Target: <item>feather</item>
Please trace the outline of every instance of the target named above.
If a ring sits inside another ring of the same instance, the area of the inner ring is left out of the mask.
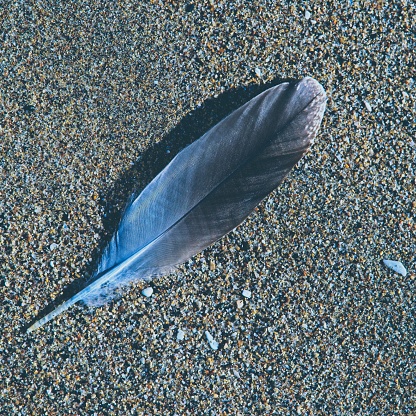
[[[79,301],[89,305],[98,305],[108,300],[121,288],[135,280],[147,280],[170,271],[216,241],[240,224],[251,212],[263,198],[276,188],[312,144],[322,119],[326,103],[326,95],[321,85],[308,76],[300,81],[280,84],[263,92],[235,111],[178,154],[127,207],[116,232],[103,253],[97,269],[87,286],[43,318],[34,323],[27,331],[33,331]]]

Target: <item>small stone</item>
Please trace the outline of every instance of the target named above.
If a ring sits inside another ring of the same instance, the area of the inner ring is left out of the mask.
[[[386,266],[392,270],[400,274],[405,277],[407,275],[407,271],[403,264],[399,261],[388,260],[384,259],[383,261]]]
[[[248,290],[243,290],[242,295],[247,298],[251,298],[252,294],[252,292]]]
[[[209,265],[210,271],[214,271],[215,269],[215,262],[212,260],[210,260]]]
[[[237,300],[236,304],[238,309],[241,309],[244,305],[244,304],[243,300]]]
[[[142,289],[142,294],[146,297],[151,297],[153,293],[153,289],[152,287],[148,287],[143,290]]]
[[[260,68],[256,68],[255,71],[255,75],[256,73],[257,77],[261,78],[262,74],[262,70],[261,72]]]
[[[305,19],[308,20],[310,19],[311,15],[311,14],[307,9],[305,12]]]
[[[369,102],[365,100],[364,99],[364,104],[368,112],[372,112],[372,108]]]
[[[52,251],[58,247],[58,244],[54,243],[52,243],[49,248],[50,248],[51,252]]]
[[[217,341],[215,341],[211,334],[207,331],[205,331],[205,334],[209,344],[212,350],[217,350],[219,345]]]
[[[179,341],[182,341],[184,339],[185,333],[185,332],[180,329],[178,329],[176,338],[178,342]]]

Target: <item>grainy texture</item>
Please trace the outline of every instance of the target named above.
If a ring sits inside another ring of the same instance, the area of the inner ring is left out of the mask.
[[[2,414],[142,414],[415,415],[415,209],[415,7],[413,2],[281,2],[266,1],[188,2],[86,2],[4,2],[0,10],[0,265],[1,269],[0,408]],[[133,188],[142,189],[178,150],[256,92],[256,84],[311,75],[323,84],[330,99],[318,139],[310,152],[280,188],[268,198],[242,226],[180,268],[178,273],[153,281],[154,294],[147,299],[140,292],[147,286],[139,284],[120,300],[89,314],[77,307],[28,337],[20,330],[71,283],[90,273]],[[406,277],[385,268],[382,259],[400,260],[408,270]],[[210,349],[205,330],[219,343],[217,351]],[[242,295],[243,289],[252,291],[249,299]]]

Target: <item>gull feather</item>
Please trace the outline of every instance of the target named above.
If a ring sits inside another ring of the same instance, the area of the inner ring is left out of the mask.
[[[103,253],[97,269],[88,285],[29,328],[32,332],[79,301],[95,306],[112,299],[119,289],[137,280],[148,280],[166,273],[204,249],[238,226],[269,193],[274,190],[310,147],[318,131],[326,105],[326,95],[321,85],[314,79],[308,77],[299,81],[284,83],[266,90],[233,112],[196,141],[180,152],[127,207],[116,232]]]

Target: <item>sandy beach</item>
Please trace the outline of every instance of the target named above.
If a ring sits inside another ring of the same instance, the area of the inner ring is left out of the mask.
[[[187,1],[30,1],[18,2],[5,1],[0,13],[0,414],[13,415],[416,415],[416,345],[415,310],[416,216],[415,5],[412,1],[366,2]],[[275,192],[271,193],[241,226],[178,268],[174,274],[138,284],[114,302],[93,310],[77,305],[33,333],[25,334],[26,325],[91,274],[131,194],[140,191],[178,152],[243,103],[273,84],[311,76],[322,84],[328,96],[327,110],[313,147]],[[401,274],[387,267],[382,260],[401,261],[406,271]],[[219,344],[216,350],[210,345],[206,332]],[[153,294],[147,298],[141,292],[151,286]]]

